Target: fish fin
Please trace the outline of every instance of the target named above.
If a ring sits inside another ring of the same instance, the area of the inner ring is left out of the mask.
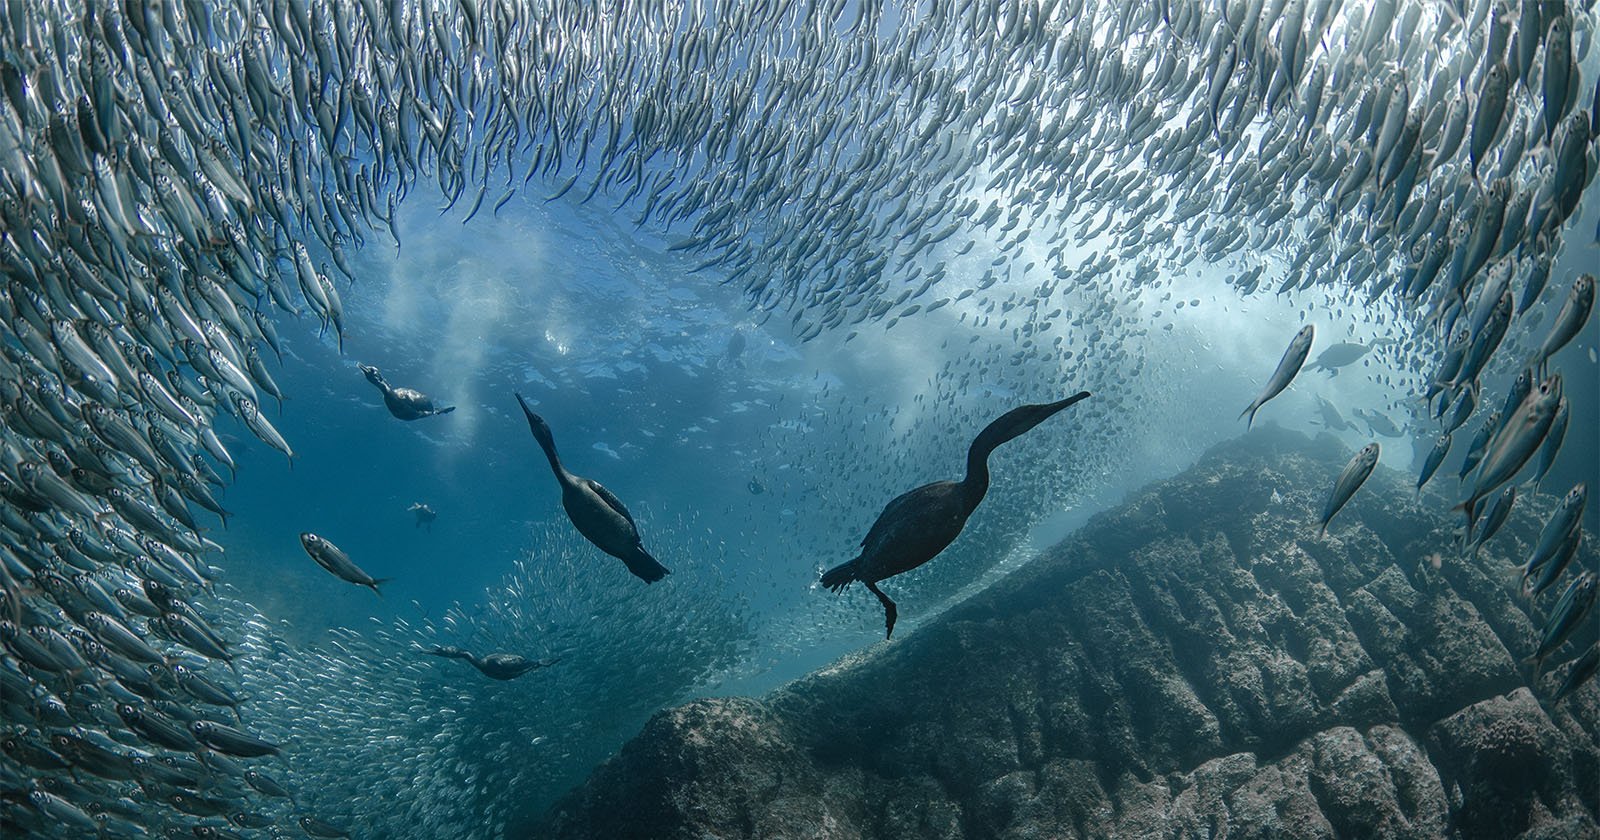
[[[383,584],[391,581],[393,578],[384,578],[382,579],[374,579],[372,583],[366,585],[381,597],[382,597],[382,593],[379,587]]]

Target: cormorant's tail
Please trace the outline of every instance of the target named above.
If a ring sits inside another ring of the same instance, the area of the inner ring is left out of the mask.
[[[628,556],[621,558],[633,574],[648,583],[654,583],[664,577],[671,572],[645,551],[642,547],[638,548]]]
[[[842,591],[847,585],[856,580],[856,560],[851,560],[829,570],[822,575],[820,581],[823,586],[836,593]]]

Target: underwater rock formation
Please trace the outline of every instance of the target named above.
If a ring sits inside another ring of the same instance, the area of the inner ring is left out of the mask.
[[[1525,556],[1551,498],[1522,509],[1476,560],[1463,558],[1439,499],[1416,501],[1401,475],[1381,468],[1319,540],[1315,515],[1347,454],[1328,437],[1313,441],[1269,427],[1218,447],[1179,477],[1146,488],[992,587],[898,641],[875,647],[760,699],[705,699],[657,714],[633,740],[555,807],[535,836],[688,838],[1313,837],[1594,837],[1600,785],[1600,689],[1592,682],[1553,709],[1546,701],[1565,668],[1554,662],[1536,684],[1524,664],[1553,595],[1531,608],[1517,597],[1511,568]],[[1590,626],[1558,659],[1571,659],[1596,635]],[[1593,568],[1596,551],[1586,546],[1578,561]]]

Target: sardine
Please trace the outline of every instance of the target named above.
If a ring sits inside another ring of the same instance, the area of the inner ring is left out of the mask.
[[[375,579],[361,569],[351,561],[347,554],[326,539],[309,532],[300,533],[301,544],[310,557],[326,570],[345,581],[371,588],[376,593],[381,594],[378,587],[390,579]]]
[[[1325,536],[1329,522],[1343,507],[1368,478],[1378,462],[1380,454],[1380,445],[1376,442],[1368,444],[1356,453],[1341,471],[1334,484],[1319,521],[1319,536]]]
[[[1240,415],[1241,418],[1248,416],[1247,428],[1253,424],[1253,419],[1257,410],[1268,401],[1288,387],[1303,365],[1311,348],[1314,330],[1312,325],[1307,324],[1294,336],[1274,372],[1263,390]]]

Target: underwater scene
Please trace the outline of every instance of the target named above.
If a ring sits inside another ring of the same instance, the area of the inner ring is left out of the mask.
[[[1600,11],[1592,0],[803,0],[0,0],[0,836],[51,838],[701,838],[1600,837],[1600,550],[1600,329],[1592,311],[1600,259]]]

